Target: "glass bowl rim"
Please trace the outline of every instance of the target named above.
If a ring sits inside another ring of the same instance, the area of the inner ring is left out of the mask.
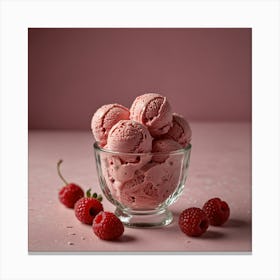
[[[189,143],[187,146],[181,149],[176,150],[167,152],[156,152],[138,153],[132,153],[120,152],[107,149],[100,146],[96,140],[93,145],[94,149],[100,152],[104,152],[109,154],[127,156],[144,156],[163,155],[172,155],[185,154],[191,150],[192,146],[193,145]]]

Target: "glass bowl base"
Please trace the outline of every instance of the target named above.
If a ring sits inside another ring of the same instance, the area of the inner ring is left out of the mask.
[[[172,222],[173,218],[173,216],[172,212],[167,209],[163,209],[159,211],[131,211],[127,212],[118,208],[115,211],[115,213],[125,226],[135,228],[145,228],[160,227],[168,225]]]

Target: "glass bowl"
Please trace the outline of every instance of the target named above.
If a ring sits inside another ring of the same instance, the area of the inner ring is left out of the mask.
[[[122,153],[101,148],[96,141],[94,144],[94,151],[100,186],[104,195],[116,208],[115,213],[126,226],[131,227],[157,227],[170,224],[173,220],[173,216],[170,210],[168,210],[168,206],[174,203],[182,193],[186,181],[190,158],[191,148],[191,144],[182,149],[170,152],[144,153]]]

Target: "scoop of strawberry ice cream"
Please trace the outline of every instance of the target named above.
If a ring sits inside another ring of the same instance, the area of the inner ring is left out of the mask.
[[[137,97],[134,101],[130,109],[130,119],[134,120],[143,124],[146,126],[153,137],[157,137],[166,133],[167,133],[172,124],[172,114],[171,107],[167,99],[163,96],[159,94],[153,93],[148,93]]]
[[[152,138],[147,128],[142,124],[132,120],[121,120],[114,125],[111,129],[108,135],[107,144],[107,149],[118,152],[123,153],[144,153],[152,151]]]
[[[129,109],[119,104],[106,104],[108,105],[104,105],[97,110],[93,116],[91,122],[91,126],[92,132],[96,140],[102,146],[106,145],[107,141],[107,138],[110,130],[118,121],[123,120],[128,120],[130,114]]]
[[[174,113],[173,116],[172,122],[172,126],[169,130],[164,136],[167,138],[173,139],[175,141],[179,143],[182,147],[186,147],[191,141],[192,131],[189,124],[184,118],[184,117],[178,114]]]

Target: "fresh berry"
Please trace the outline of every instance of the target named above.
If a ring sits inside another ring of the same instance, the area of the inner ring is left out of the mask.
[[[207,214],[209,221],[210,225],[219,226],[220,226],[225,223],[228,219],[230,214],[230,209],[227,203],[219,198],[216,197],[209,200],[204,204],[203,209],[206,214]]]
[[[122,235],[124,231],[124,227],[122,223],[118,217],[114,214],[110,212],[101,212],[94,218],[93,223],[93,231],[100,239],[107,240],[113,240],[118,238]]]
[[[65,180],[60,171],[60,166],[63,161],[61,160],[59,160],[57,164],[57,170],[58,174],[61,179],[65,184],[65,185],[59,192],[59,198],[60,202],[64,204],[65,206],[70,208],[74,208],[75,203],[81,198],[84,197],[84,193],[83,189],[79,186],[73,183],[69,183]]]
[[[59,199],[65,206],[70,208],[74,208],[75,203],[81,198],[84,197],[84,191],[77,185],[72,183],[65,186],[59,191]]]
[[[199,208],[193,207],[191,208],[186,209],[180,214],[179,219],[179,226],[180,228],[186,235],[191,236],[197,237],[203,234],[207,229],[209,225],[209,222],[207,216],[204,211]]]
[[[83,223],[91,225],[95,216],[101,211],[103,211],[103,206],[101,203],[102,198],[95,193],[91,196],[90,191],[89,189],[86,194],[87,194],[87,197],[80,198],[75,204],[74,208],[76,217]]]

